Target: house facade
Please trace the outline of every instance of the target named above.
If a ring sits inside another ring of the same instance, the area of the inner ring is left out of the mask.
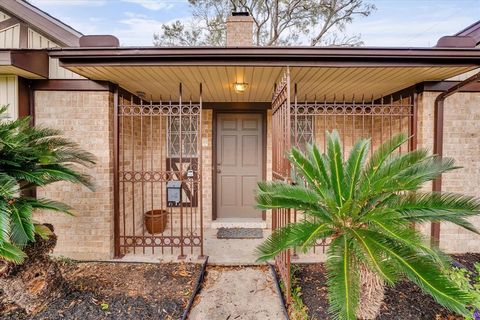
[[[86,36],[24,1],[4,0],[0,5],[0,105],[8,105],[10,118],[31,115],[35,124],[58,128],[97,157],[97,165],[86,171],[95,177],[96,188],[94,192],[69,184],[59,183],[37,191],[37,195],[64,201],[76,209],[76,217],[41,212],[37,218],[54,224],[59,239],[55,254],[81,259],[110,259],[115,257],[143,255],[185,257],[231,255],[254,248],[247,245],[248,241],[224,242],[216,238],[216,229],[222,227],[263,228],[266,235],[271,229],[303,218],[302,212],[262,212],[254,208],[255,187],[258,180],[290,180],[291,172],[284,155],[291,146],[302,148],[313,142],[325,149],[325,131],[337,129],[341,135],[346,153],[360,136],[371,138],[374,148],[396,133],[405,132],[410,138],[401,151],[424,147],[455,159],[462,168],[424,188],[480,196],[480,107],[480,48],[480,22],[452,36],[444,37],[433,48],[252,47],[252,18],[239,14],[230,17],[227,24],[227,47],[121,47],[113,36]],[[449,224],[416,225],[449,253],[479,251],[479,236]],[[328,243],[325,239],[314,254],[320,256]],[[152,231],[153,220],[160,221],[160,230]],[[480,228],[480,219],[471,221]]]

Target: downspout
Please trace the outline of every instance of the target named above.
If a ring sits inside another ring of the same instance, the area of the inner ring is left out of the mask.
[[[444,124],[444,100],[448,97],[459,91],[467,85],[476,81],[480,81],[480,71],[478,73],[464,80],[438,95],[435,100],[434,107],[434,130],[433,153],[441,157],[443,156],[443,144],[444,138],[443,134]],[[431,244],[434,246],[439,246],[440,238],[440,222],[432,222],[431,227]],[[440,176],[433,181],[432,191],[437,192],[442,192],[442,176]]]

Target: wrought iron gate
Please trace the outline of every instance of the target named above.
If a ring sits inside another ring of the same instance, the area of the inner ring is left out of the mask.
[[[272,144],[272,180],[283,181],[290,183],[290,164],[285,155],[291,148],[291,132],[290,127],[291,123],[290,110],[290,75],[288,67],[282,78],[275,88],[272,100],[272,141],[276,142]],[[284,285],[286,303],[290,303],[290,275],[291,250],[288,249],[278,255],[275,259],[275,264],[280,274],[281,279]],[[292,222],[290,209],[281,208],[272,210],[272,230],[276,230],[285,226]]]
[[[306,96],[304,102],[298,102],[297,95],[297,85],[294,86],[292,103],[290,99],[290,71],[287,67],[286,72],[275,88],[272,103],[272,141],[276,141],[272,145],[272,161],[273,179],[282,181],[291,182],[291,168],[286,156],[291,146],[295,146],[301,150],[305,150],[308,143],[315,143],[323,153],[326,149],[326,131],[338,130],[342,140],[343,155],[348,154],[357,139],[362,138],[371,138],[371,152],[395,134],[406,133],[410,139],[400,147],[399,152],[416,149],[416,94],[412,91],[377,98],[373,97],[357,99],[353,96],[348,102],[345,97],[329,101],[325,98],[321,101],[308,101]],[[275,259],[275,263],[285,287],[285,296],[287,303],[290,302],[290,264],[294,250],[286,250]],[[286,225],[306,218],[304,213],[282,209],[274,209],[272,213],[272,230],[278,229]],[[325,252],[329,239],[321,239],[315,245],[313,251]]]
[[[115,102],[116,151],[115,212],[115,256],[121,256],[128,253],[161,253],[178,254],[182,258],[187,253],[193,254],[196,247],[203,256],[202,173],[202,149],[201,142],[202,108],[201,93],[199,103],[182,101],[182,92],[180,84],[180,94],[177,102],[168,101],[148,102],[133,95],[122,93],[116,95]]]

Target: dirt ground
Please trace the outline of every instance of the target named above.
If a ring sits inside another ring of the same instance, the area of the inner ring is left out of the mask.
[[[385,299],[381,309],[381,313],[377,320],[405,319],[414,320],[459,320],[464,318],[453,314],[435,302],[433,298],[425,294],[415,285],[411,282],[406,280],[399,282],[394,288],[390,287],[386,289]],[[325,269],[323,264],[300,264],[296,266],[297,268],[296,277],[298,278],[302,293],[301,298],[308,309],[307,312],[310,319],[321,320],[327,320],[331,319],[328,313],[328,307]],[[454,256],[454,259],[472,271],[475,262],[480,262],[480,254],[467,254]]]
[[[8,303],[0,292],[0,319],[30,319],[34,320],[79,319],[179,319],[182,315],[200,272],[200,264],[180,264],[176,263],[160,264],[125,263],[87,263],[63,262],[61,265],[62,273],[66,281],[62,296],[51,303],[48,308],[34,316],[28,316],[20,309]]]

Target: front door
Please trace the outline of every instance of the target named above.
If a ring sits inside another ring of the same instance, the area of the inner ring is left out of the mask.
[[[255,208],[255,192],[258,181],[262,180],[263,160],[263,123],[262,114],[255,114],[239,113],[237,114],[230,113],[226,114],[218,114],[217,119],[216,156],[217,154],[216,165],[216,202],[217,218],[261,218],[261,211]]]

